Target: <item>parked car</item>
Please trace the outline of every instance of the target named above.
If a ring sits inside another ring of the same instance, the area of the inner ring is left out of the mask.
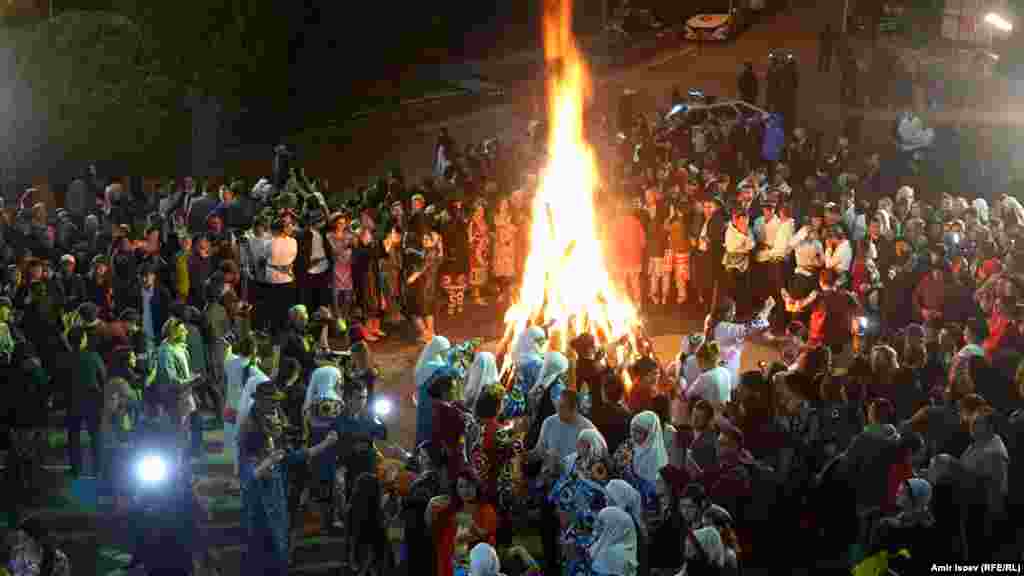
[[[687,130],[695,124],[702,123],[710,117],[726,124],[731,128],[742,122],[763,122],[767,120],[769,112],[755,105],[736,99],[728,99],[720,100],[712,96],[708,96],[698,90],[692,90],[688,92],[686,102],[676,104],[661,120],[656,130],[656,140],[670,140],[678,130]]]

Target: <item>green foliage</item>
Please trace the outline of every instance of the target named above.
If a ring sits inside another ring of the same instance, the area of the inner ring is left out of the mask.
[[[65,12],[58,17],[29,27],[7,30],[1,41],[16,55],[18,77],[26,81],[31,93],[34,117],[20,120],[44,128],[36,133],[41,141],[29,142],[19,141],[19,145],[57,146],[64,157],[80,161],[98,158],[135,158],[142,147],[173,162],[175,146],[173,125],[189,126],[179,103],[183,94],[182,87],[152,64],[147,58],[143,30],[126,17],[110,12]]]

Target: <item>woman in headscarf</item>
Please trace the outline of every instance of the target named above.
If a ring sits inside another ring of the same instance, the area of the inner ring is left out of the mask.
[[[527,399],[530,391],[541,376],[545,360],[544,349],[547,344],[547,337],[543,329],[537,326],[530,326],[519,336],[514,345],[511,358],[513,363],[514,378],[506,396],[504,408],[500,418],[506,420],[527,415],[528,410]]]
[[[470,553],[470,563],[469,576],[505,576],[500,573],[500,561],[497,553],[493,546],[482,542],[473,547]]]
[[[719,533],[715,528],[711,526],[689,531],[685,540],[684,550],[685,564],[680,574],[684,576],[703,576],[720,575],[724,573],[725,561],[725,549]]]
[[[598,539],[588,550],[590,558],[590,572],[595,576],[636,576],[638,572],[637,548],[638,544],[634,521],[628,513],[617,507],[605,507],[598,515]]]
[[[636,553],[637,567],[636,576],[646,576],[650,569],[648,562],[648,548],[650,541],[644,517],[644,512],[641,495],[625,481],[620,479],[611,479],[606,487],[610,505],[614,506],[626,512],[632,518],[637,541]]]
[[[430,401],[428,385],[433,374],[448,365],[444,354],[451,346],[447,338],[440,336],[434,336],[430,342],[425,346],[418,359],[414,373],[416,388],[416,441],[418,445],[431,439],[432,433],[432,406]]]
[[[914,574],[927,572],[932,560],[928,551],[938,539],[939,534],[935,529],[935,520],[930,509],[932,494],[932,486],[927,480],[914,477],[901,482],[897,495],[897,505],[900,511],[895,517],[882,518],[874,533],[870,550],[884,549],[890,551],[890,565],[899,564],[898,574]],[[904,548],[910,552],[910,559],[901,559],[895,553]]]
[[[591,463],[608,458],[608,448],[606,440],[597,429],[592,428],[582,430],[577,436],[577,451],[565,458],[563,464],[564,474],[575,474],[578,470],[589,470]]]
[[[512,512],[523,485],[522,456],[524,452],[523,434],[510,427],[500,426],[497,418],[501,411],[506,392],[496,381],[485,386],[475,401],[475,413],[474,426],[479,429],[473,433],[467,433],[467,453],[470,464],[483,484],[482,499],[494,505],[503,514]]]
[[[702,519],[703,526],[715,528],[719,533],[724,548],[724,567],[733,573],[737,573],[739,569],[739,557],[742,552],[736,532],[733,517],[726,509],[716,504],[711,504],[704,512]]]
[[[668,455],[663,438],[660,420],[654,412],[645,411],[633,417],[630,426],[631,434],[629,439],[620,446],[613,458],[616,475],[631,484],[642,495],[646,514],[657,515],[660,511],[657,489],[660,471],[668,462]]]
[[[608,476],[607,464],[601,453],[601,437],[581,434],[578,438],[576,457],[571,467],[554,484],[549,498],[557,510],[561,529],[560,540],[562,546],[561,559],[562,574],[566,576],[589,576],[589,564],[586,553],[594,540],[594,530],[597,513],[608,505],[608,497],[603,485]]]
[[[567,389],[568,385],[569,362],[566,356],[560,352],[552,350],[545,354],[542,368],[537,379],[529,390],[528,401],[528,412],[530,420],[530,429],[526,439],[529,446],[534,445],[539,435],[542,423],[549,416],[555,414],[563,392]],[[577,407],[582,413],[584,401],[582,394],[577,394]]]
[[[500,383],[495,356],[488,351],[477,352],[468,373],[463,395],[464,402],[467,409],[474,411],[477,400],[483,389],[489,386]]]

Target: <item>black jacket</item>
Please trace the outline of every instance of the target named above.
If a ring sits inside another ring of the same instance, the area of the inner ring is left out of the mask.
[[[155,340],[154,344],[158,344],[162,337],[161,331],[164,323],[169,316],[173,299],[169,290],[157,281],[153,297],[150,301]],[[140,318],[144,318],[142,290],[141,283],[136,281],[127,295],[126,300],[118,305],[118,309],[133,308],[139,312]]]

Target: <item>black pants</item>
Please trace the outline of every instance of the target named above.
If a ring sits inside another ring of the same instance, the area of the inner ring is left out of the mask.
[[[81,452],[81,429],[84,422],[90,436],[94,474],[98,477],[101,473],[101,456],[102,439],[100,435],[101,405],[97,400],[79,401],[72,402],[65,420],[65,424],[68,440],[67,446],[72,474],[78,476],[81,472],[82,467]]]
[[[544,574],[559,574],[561,569],[560,564],[560,525],[557,512],[555,505],[546,502],[542,505],[541,512],[541,534],[544,557]]]

